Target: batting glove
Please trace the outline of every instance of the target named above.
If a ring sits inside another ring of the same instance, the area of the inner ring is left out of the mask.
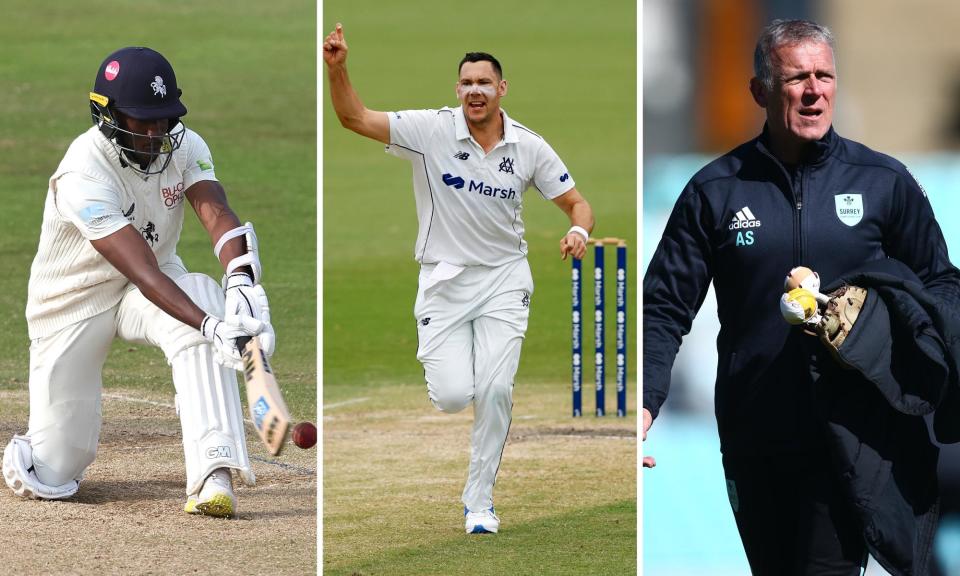
[[[202,335],[213,344],[215,350],[214,361],[226,367],[241,370],[243,366],[241,352],[238,347],[237,339],[241,337],[251,337],[262,333],[264,323],[250,316],[227,316],[226,321],[210,315],[206,315],[203,320],[200,329]]]
[[[225,303],[225,317],[236,316],[251,317],[263,323],[263,328],[259,335],[261,349],[268,357],[272,355],[275,349],[276,339],[274,330],[271,324],[269,305],[265,291],[261,284],[254,285],[252,279],[246,273],[233,273],[226,278]]]

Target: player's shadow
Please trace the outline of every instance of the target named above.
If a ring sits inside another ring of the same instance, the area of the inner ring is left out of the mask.
[[[183,482],[174,480],[140,479],[135,481],[94,480],[86,482],[82,482],[79,491],[69,500],[84,504],[101,504],[111,502],[132,502],[154,500],[167,497],[174,498],[179,497],[183,491]]]

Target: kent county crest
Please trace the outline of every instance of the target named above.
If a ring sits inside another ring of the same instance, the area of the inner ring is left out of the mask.
[[[856,225],[861,221],[864,212],[861,194],[844,193],[835,195],[835,200],[836,214],[840,221],[846,225],[851,227]]]

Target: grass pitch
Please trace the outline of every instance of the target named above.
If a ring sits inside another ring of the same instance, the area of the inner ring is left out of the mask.
[[[0,362],[0,394],[12,403],[0,413],[0,442],[27,428],[28,339],[24,314],[29,267],[36,250],[47,181],[72,139],[91,125],[87,97],[102,58],[120,46],[144,45],[156,48],[172,62],[189,112],[183,121],[206,139],[234,211],[256,225],[278,344],[273,363],[294,419],[316,420],[316,9],[312,4],[295,1],[202,3],[173,0],[158,4],[103,0],[50,4],[14,0],[6,4],[0,30],[5,46],[0,68],[5,106],[0,122],[0,195],[4,208],[0,253],[5,269],[0,279],[0,344],[6,352]],[[5,565],[22,573],[60,572],[99,573],[243,573],[268,570],[274,563],[285,574],[316,573],[316,518],[307,508],[315,508],[315,452],[287,451],[279,462],[296,462],[300,473],[258,459],[253,465],[262,485],[240,491],[241,523],[193,524],[181,513],[183,473],[178,424],[172,414],[173,385],[160,350],[116,342],[104,372],[105,395],[120,390],[135,403],[106,398],[101,452],[74,502],[36,504],[0,497],[0,526],[28,536],[4,558]],[[188,209],[178,252],[191,270],[221,277],[210,241]],[[139,540],[156,542],[154,563],[135,561],[136,550],[124,545]],[[54,543],[66,561],[62,566],[49,565],[50,555],[38,553]],[[62,524],[54,519],[66,519],[82,533],[63,541]],[[247,441],[253,455],[265,456],[250,428]],[[290,559],[277,562],[275,546],[280,546]],[[243,533],[260,533],[262,538],[244,538]],[[210,554],[223,545],[225,554]]]
[[[341,129],[323,87],[324,335],[324,573],[368,576],[376,574],[636,574],[636,358],[629,358],[629,418],[570,418],[570,264],[558,259],[558,241],[570,225],[561,211],[532,191],[523,206],[535,286],[528,330],[514,392],[514,418],[497,483],[496,506],[502,521],[501,533],[491,537],[465,537],[460,497],[468,463],[471,409],[452,416],[437,412],[428,402],[416,350],[413,310],[418,268],[413,258],[416,224],[409,163],[383,154],[381,145]],[[510,115],[544,136],[562,158],[597,216],[596,236],[625,236],[636,258],[636,17],[634,4],[608,0],[588,5],[555,2],[487,3],[468,14],[436,0],[416,4],[416,9],[386,2],[325,1],[321,38],[342,21],[349,49],[348,65],[355,88],[369,109],[386,110],[455,106],[456,64],[466,51],[489,51],[501,61],[510,89],[502,104]],[[635,316],[636,273],[629,269],[629,316]],[[608,261],[608,314],[612,314],[614,266]],[[631,318],[627,347],[635,350],[635,322]],[[584,411],[592,412],[593,395],[585,389]],[[583,340],[592,342],[592,326],[587,325]],[[611,322],[606,346],[614,347]],[[607,410],[615,400],[608,389]],[[592,376],[592,362],[583,371]]]

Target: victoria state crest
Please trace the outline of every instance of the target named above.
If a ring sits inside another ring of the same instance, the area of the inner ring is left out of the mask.
[[[864,212],[862,198],[862,194],[843,193],[835,195],[835,200],[836,214],[840,221],[846,225],[851,227],[857,225],[861,220]]]

